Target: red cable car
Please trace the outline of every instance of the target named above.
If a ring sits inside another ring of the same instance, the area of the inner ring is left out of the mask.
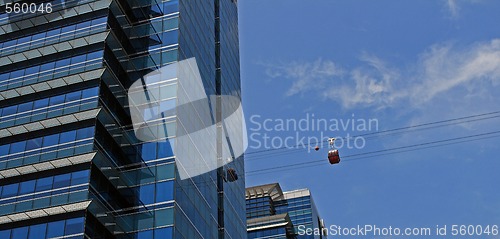
[[[329,149],[328,155],[328,159],[331,165],[332,164],[338,164],[340,162],[340,158],[339,153],[337,149],[331,149],[330,151]]]

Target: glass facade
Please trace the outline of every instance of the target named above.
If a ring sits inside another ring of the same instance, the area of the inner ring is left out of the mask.
[[[279,184],[270,184],[268,185],[257,186],[246,189],[246,203],[247,213],[246,213],[248,229],[248,238],[271,238],[275,239],[280,238],[286,239],[288,238],[307,239],[326,238],[326,235],[299,235],[298,227],[301,226],[302,231],[308,229],[315,230],[324,228],[324,223],[320,217],[311,195],[308,189],[297,190],[286,192],[282,192]]]
[[[180,180],[174,147],[192,148],[195,143],[181,140],[175,136],[207,124],[207,119],[194,118],[195,108],[163,116],[168,130],[174,133],[158,141],[145,142],[138,139],[134,134],[126,95],[131,85],[148,74],[164,66],[195,57],[206,95],[229,95],[241,98],[239,68],[237,2],[232,0],[43,0],[36,4],[52,4],[52,12],[16,13],[0,13],[0,238],[172,238],[185,239],[208,238],[246,238],[245,205],[244,197],[245,187],[244,176],[233,182],[228,181],[224,173],[230,168],[243,175],[244,169],[242,156],[218,169],[192,178]],[[193,94],[189,88],[182,88],[182,79],[172,79],[165,87],[162,104],[172,106]],[[214,138],[203,146],[208,151],[217,152],[218,140]],[[209,115],[230,110],[215,107],[208,110]],[[192,158],[202,158],[204,153],[192,150]],[[209,118],[212,125],[219,121],[215,118]],[[241,139],[235,139],[232,144],[241,144]],[[5,9],[6,2],[1,2],[0,9]],[[223,132],[217,137],[225,137]],[[11,3],[23,3],[15,0]]]

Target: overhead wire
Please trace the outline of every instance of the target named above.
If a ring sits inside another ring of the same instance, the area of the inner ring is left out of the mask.
[[[478,134],[466,136],[434,141],[410,145],[397,147],[386,149],[367,152],[343,156],[341,156],[343,159],[348,158],[341,162],[347,162],[355,160],[364,159],[387,155],[419,150],[427,148],[432,148],[455,144],[481,140],[493,138],[500,137],[500,130],[498,131],[494,131]],[[301,168],[311,167],[318,166],[325,163],[325,160],[315,160],[313,161],[309,161],[286,165],[265,168],[246,172],[246,176],[251,176],[269,173],[296,169]]]
[[[485,113],[450,119],[432,122],[409,126],[374,132],[347,137],[343,137],[338,139],[347,140],[353,140],[358,137],[362,137],[366,140],[388,136],[407,133],[416,131],[432,129],[454,125],[474,122],[484,120],[492,119],[496,118],[500,118],[500,115],[490,116],[495,114],[500,114],[500,111],[495,111],[493,112]],[[293,151],[303,150],[304,148],[311,147],[311,145],[322,145],[329,140],[322,140],[324,141],[313,142],[306,144],[299,144],[289,147],[284,146],[284,147],[266,149],[254,151],[245,154],[246,159],[256,160],[262,158],[266,158],[270,156],[273,156],[291,153],[296,153]],[[478,117],[483,117],[483,118],[476,119]],[[490,117],[484,117],[485,116],[489,116]]]

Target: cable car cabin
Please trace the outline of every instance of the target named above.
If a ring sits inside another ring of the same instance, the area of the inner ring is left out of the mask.
[[[339,153],[337,149],[331,149],[333,150],[329,150],[328,155],[328,159],[331,165],[332,164],[338,164],[340,162],[340,158]]]
[[[231,168],[227,169],[227,174],[226,172],[227,177],[226,175],[228,181],[230,182],[234,182],[234,181],[238,180],[238,176],[235,169]]]

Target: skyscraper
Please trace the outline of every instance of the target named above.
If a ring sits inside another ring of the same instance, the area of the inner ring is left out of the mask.
[[[326,235],[307,235],[301,232],[308,230],[315,230],[321,232],[320,234],[324,232],[324,222],[320,217],[310,192],[308,189],[302,189],[283,192],[278,183],[263,185],[246,188],[246,209],[248,237],[250,239],[264,238],[281,239],[305,239],[326,238]]]
[[[245,238],[246,232],[244,192],[244,177],[235,178],[234,173],[243,175],[243,161],[239,155],[233,153],[231,162],[201,175],[181,179],[174,151],[178,147],[190,150],[190,157],[203,159],[210,151],[220,160],[232,146],[241,143],[238,139],[229,140],[225,130],[228,126],[221,122],[227,108],[219,101],[206,108],[208,117],[194,115],[196,108],[188,107],[162,115],[161,123],[170,133],[165,138],[148,141],[139,140],[134,133],[127,97],[128,90],[133,83],[164,66],[188,59],[195,59],[202,79],[202,88],[206,95],[229,95],[240,98],[237,3],[233,0],[76,0],[35,1],[34,5],[15,0],[7,3],[0,1],[0,143],[0,238],[178,238]],[[162,105],[186,100],[193,94],[188,87],[181,87],[183,80],[173,77],[161,81]],[[213,138],[177,141],[176,136],[206,126],[206,122],[217,125]]]

